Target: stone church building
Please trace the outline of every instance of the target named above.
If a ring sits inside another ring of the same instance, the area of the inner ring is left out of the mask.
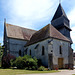
[[[4,23],[4,44],[5,48],[4,51],[4,55],[7,55],[8,53],[17,57],[19,56],[30,55],[33,57],[36,57],[37,59],[41,59],[43,65],[49,68],[49,69],[64,68],[73,68],[73,51],[71,47],[72,41],[70,35],[70,31],[71,31],[70,27],[70,23],[68,22],[70,22],[65,13],[60,3],[56,11],[52,20],[51,19],[51,24],[49,24],[44,27],[38,31],[25,28],[9,24],[5,22]]]

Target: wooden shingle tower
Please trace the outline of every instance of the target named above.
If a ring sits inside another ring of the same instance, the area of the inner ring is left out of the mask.
[[[61,3],[59,3],[59,5],[55,13],[53,19],[52,17],[51,23],[56,29],[69,39],[71,42],[72,44],[72,41],[70,35],[70,31],[71,31],[70,27],[70,23],[68,22],[70,22],[66,15],[65,11],[64,10],[61,5]]]

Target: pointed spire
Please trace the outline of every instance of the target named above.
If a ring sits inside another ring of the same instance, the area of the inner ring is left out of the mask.
[[[57,9],[53,18],[52,21],[62,16],[65,16],[67,19],[67,17],[64,10],[61,5],[61,3],[59,3],[59,5]]]
[[[4,18],[4,23],[6,23],[6,18]]]
[[[59,4],[61,4],[61,0],[59,0]]]

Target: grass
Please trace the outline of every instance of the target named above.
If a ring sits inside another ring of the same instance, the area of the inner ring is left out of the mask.
[[[13,69],[0,69],[0,75],[11,75],[24,74],[30,74],[43,73],[49,73],[60,72],[58,71],[53,70],[49,71],[38,71],[34,70],[36,71],[32,70],[34,71],[30,70],[25,70]]]

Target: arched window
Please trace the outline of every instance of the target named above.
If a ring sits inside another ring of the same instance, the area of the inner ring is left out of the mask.
[[[42,55],[46,54],[45,53],[44,50],[45,50],[43,45],[42,47]]]
[[[24,54],[28,55],[27,54],[27,52],[28,48],[27,47]]]
[[[19,50],[19,56],[21,56],[21,50]]]
[[[60,46],[59,49],[59,53],[62,54],[62,46]]]
[[[31,49],[30,51],[30,56],[31,54]]]

